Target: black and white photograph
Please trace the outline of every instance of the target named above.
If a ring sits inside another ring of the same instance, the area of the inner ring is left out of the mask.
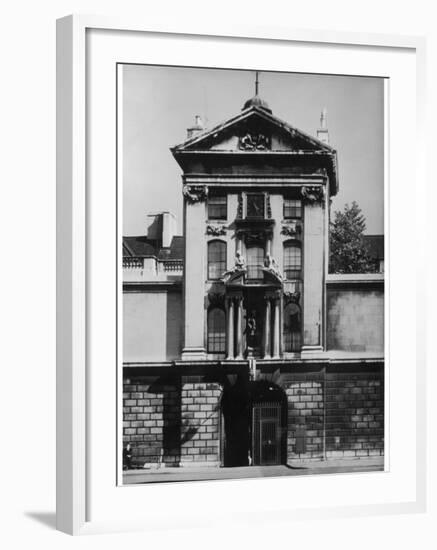
[[[120,216],[118,220],[119,322],[117,329],[120,349],[118,447],[124,485],[165,482],[338,474],[384,470],[385,425],[384,308],[384,108],[385,78],[209,68],[126,64],[119,67],[117,154],[120,168],[117,185]]]

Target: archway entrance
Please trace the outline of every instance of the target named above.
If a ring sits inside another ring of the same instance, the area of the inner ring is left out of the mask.
[[[229,467],[255,465],[278,465],[286,462],[286,424],[287,418],[286,395],[280,387],[271,382],[265,381],[250,382],[246,379],[238,377],[235,385],[226,387],[222,399],[222,466]]]

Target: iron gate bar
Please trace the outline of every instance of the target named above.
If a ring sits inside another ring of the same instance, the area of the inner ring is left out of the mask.
[[[281,403],[257,403],[253,404],[252,419],[252,439],[253,465],[279,465],[281,453]]]

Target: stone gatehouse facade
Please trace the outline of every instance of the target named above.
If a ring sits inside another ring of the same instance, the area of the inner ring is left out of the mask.
[[[182,184],[175,182],[175,191],[183,194],[184,207],[183,236],[175,236],[175,218],[169,211],[148,217],[147,235],[123,238],[123,441],[132,445],[134,467],[229,466],[284,464],[298,461],[383,456],[384,450],[384,274],[329,275],[328,270],[328,234],[331,197],[338,193],[337,152],[331,147],[324,117],[315,139],[274,116],[267,103],[257,95],[245,103],[241,112],[218,126],[204,130],[199,119],[188,131],[188,140],[170,150],[181,169]]]

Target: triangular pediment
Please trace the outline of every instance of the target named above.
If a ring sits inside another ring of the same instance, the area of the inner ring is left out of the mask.
[[[257,153],[262,152],[313,151],[333,152],[332,148],[326,144],[277,118],[261,108],[252,107],[243,111],[239,115],[228,120],[209,130],[204,131],[192,137],[185,142],[173,148],[173,152],[205,151],[218,152],[228,151],[251,152]]]

